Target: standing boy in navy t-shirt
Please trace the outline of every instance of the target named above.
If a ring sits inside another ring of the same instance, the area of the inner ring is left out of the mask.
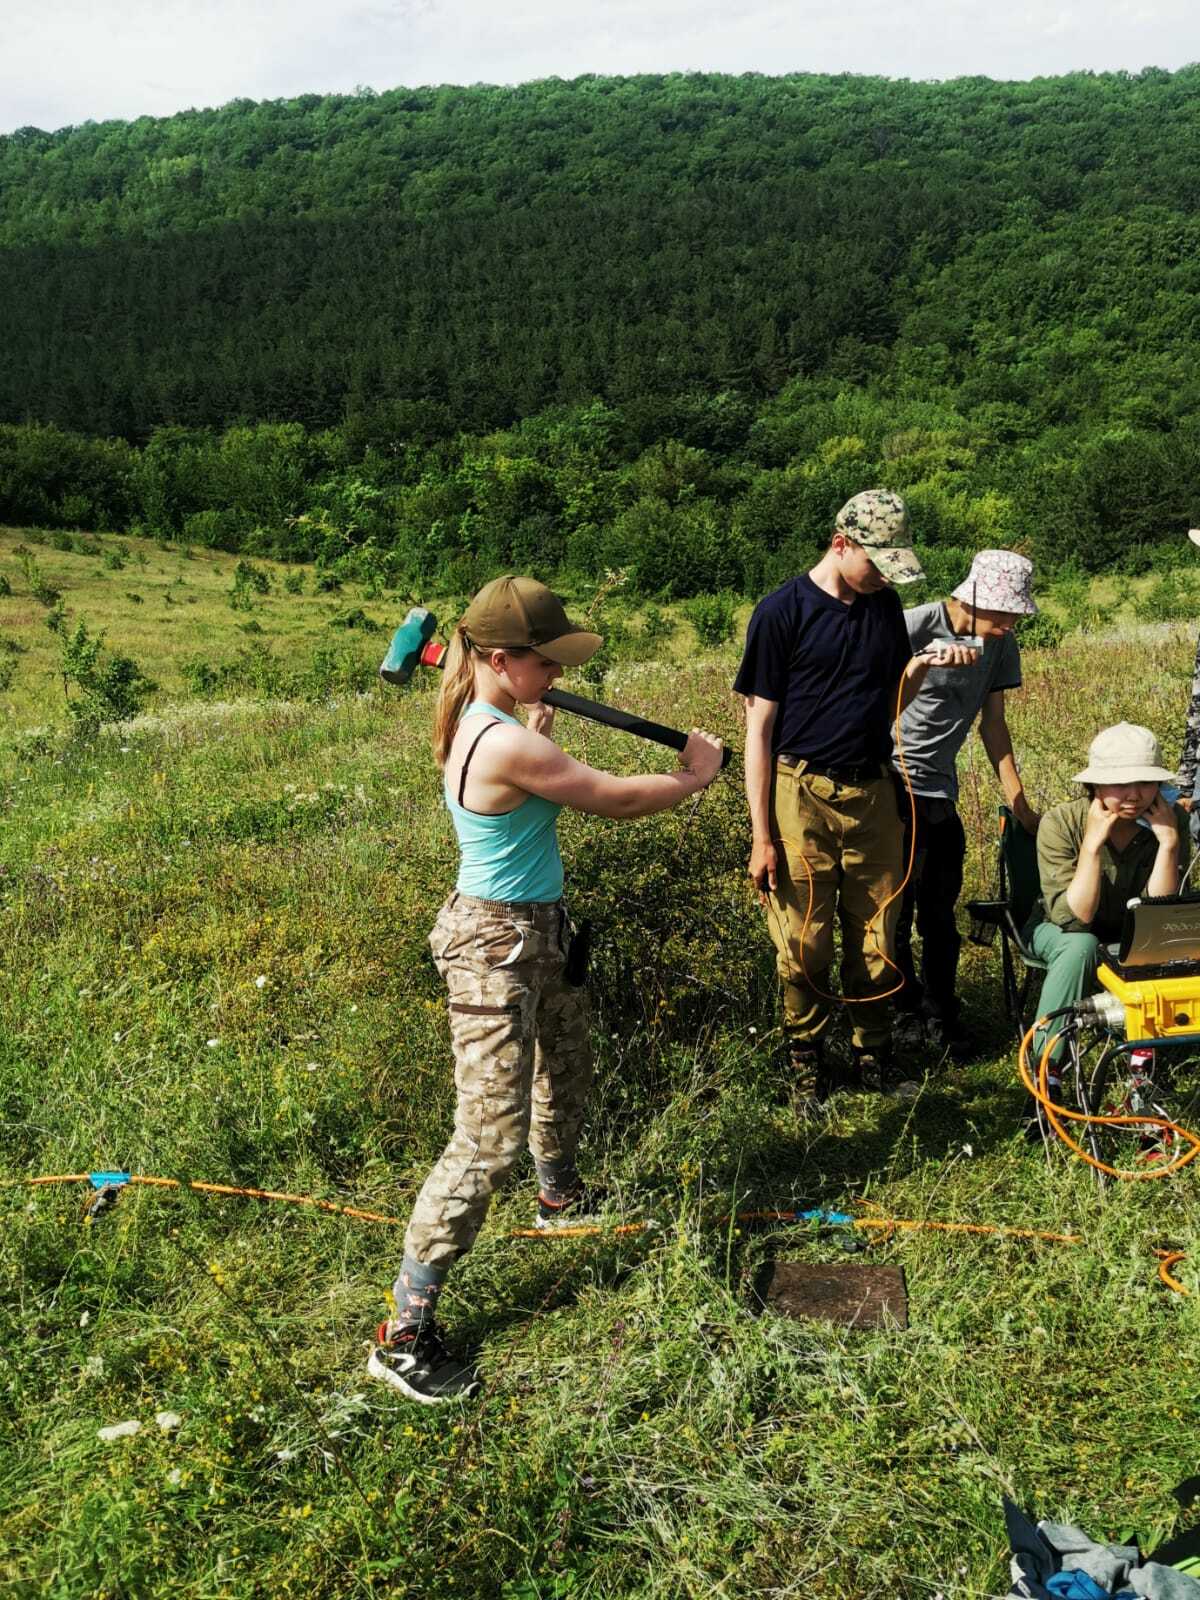
[[[766,597],[753,613],[734,689],[746,699],[745,776],[753,839],[749,871],[766,909],[783,989],[784,1027],[798,1110],[809,1111],[833,1086],[825,1042],[836,1001],[829,994],[835,914],[842,928],[841,992],[849,1004],[855,1078],[868,1088],[885,1089],[892,1084],[890,1005],[882,996],[899,981],[890,965],[902,870],[902,827],[890,774],[891,729],[898,701],[905,706],[919,688],[930,665],[967,665],[973,654],[950,643],[931,656],[913,657],[899,599],[890,588],[924,576],[911,547],[907,509],[899,496],[880,489],[855,495],[839,512],[830,546],[816,566]]]

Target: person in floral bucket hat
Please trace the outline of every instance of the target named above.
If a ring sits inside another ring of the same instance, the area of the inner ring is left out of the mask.
[[[837,514],[829,546],[811,571],[794,577],[760,602],[751,619],[734,690],[746,699],[745,782],[753,830],[749,872],[767,913],[783,994],[786,1083],[797,1114],[814,1116],[835,1085],[829,1039],[837,1001],[830,993],[835,921],[841,924],[841,999],[848,1009],[852,1055],[850,1085],[878,1092],[914,1092],[897,1077],[892,1060],[890,992],[897,981],[891,958],[902,866],[902,832],[890,776],[891,729],[899,698],[911,699],[933,666],[971,668],[972,655],[949,640],[932,655],[914,658],[895,586],[923,576],[913,549],[907,508],[899,495],[880,488],[855,495]]]
[[[1040,819],[1026,798],[1006,722],[1005,694],[1021,686],[1020,655],[1013,629],[1020,618],[1038,611],[1032,595],[1033,565],[1026,557],[1010,550],[987,550],[977,553],[968,574],[947,599],[906,610],[904,616],[913,653],[968,638],[982,642],[969,670],[952,672],[934,667],[901,717],[899,742],[894,739],[893,766],[901,772],[901,752],[915,799],[916,837],[912,874],[901,903],[896,936],[897,960],[907,981],[897,1000],[899,1042],[927,1047],[960,1063],[976,1054],[976,1043],[962,1019],[956,980],[961,943],[954,910],[963,884],[965,833],[958,812],[957,756],[976,722],[991,765],[1017,821],[1033,835]],[[913,810],[905,793],[901,798],[906,860],[910,844]],[[912,947],[913,921],[921,938],[921,973],[918,979]]]

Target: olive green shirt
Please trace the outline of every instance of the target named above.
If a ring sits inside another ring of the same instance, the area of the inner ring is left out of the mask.
[[[1128,900],[1144,893],[1152,873],[1159,844],[1150,828],[1138,825],[1133,839],[1120,852],[1107,842],[1100,855],[1100,896],[1095,916],[1087,926],[1076,917],[1067,902],[1067,891],[1076,873],[1091,802],[1086,796],[1051,808],[1043,817],[1037,833],[1037,855],[1044,910],[1038,920],[1048,920],[1067,932],[1091,931],[1106,943],[1119,938]],[[1180,838],[1178,861],[1181,884],[1191,856],[1188,817],[1177,805],[1174,810]]]

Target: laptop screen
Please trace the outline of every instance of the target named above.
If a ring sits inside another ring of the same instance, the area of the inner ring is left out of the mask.
[[[1118,960],[1121,968],[1136,969],[1169,966],[1192,966],[1200,973],[1200,894],[1179,897],[1145,898],[1129,902],[1122,931]]]

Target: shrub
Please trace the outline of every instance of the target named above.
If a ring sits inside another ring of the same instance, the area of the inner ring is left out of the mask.
[[[1133,608],[1135,616],[1144,621],[1177,621],[1194,619],[1200,606],[1200,575],[1174,567],[1158,572],[1144,593],[1137,596]]]
[[[59,669],[68,693],[68,708],[79,733],[93,733],[106,723],[123,721],[137,714],[147,698],[157,687],[131,657],[118,653],[106,654],[103,649],[103,634],[93,636],[81,620],[72,633],[68,633],[63,612],[60,606],[51,615],[47,623],[60,641]],[[70,695],[70,685],[75,685],[75,696]]]
[[[382,630],[384,625],[367,616],[361,608],[354,608],[341,616],[330,619],[327,626],[345,630],[357,630],[367,632],[378,632]]]
[[[270,592],[270,577],[265,571],[244,560],[239,560],[236,566],[232,585],[229,592],[231,608],[235,610],[248,611],[253,609],[254,595],[264,595]]]
[[[293,595],[304,594],[304,573],[300,569],[286,575],[283,581],[283,587],[286,593]]]
[[[700,644],[705,647],[716,648],[733,636],[736,622],[736,598],[729,592],[709,595],[698,595],[684,605],[684,611],[695,630]]]
[[[641,634],[642,641],[649,645],[656,646],[669,640],[677,630],[677,624],[674,619],[652,604],[647,606],[643,612]]]
[[[55,588],[43,576],[34,558],[26,553],[22,558],[22,569],[31,596],[41,604],[52,609],[61,598],[61,591]]]
[[[1019,620],[1016,629],[1016,636],[1022,649],[1054,648],[1060,643],[1066,631],[1064,625],[1045,611],[1041,611],[1036,615]]]

